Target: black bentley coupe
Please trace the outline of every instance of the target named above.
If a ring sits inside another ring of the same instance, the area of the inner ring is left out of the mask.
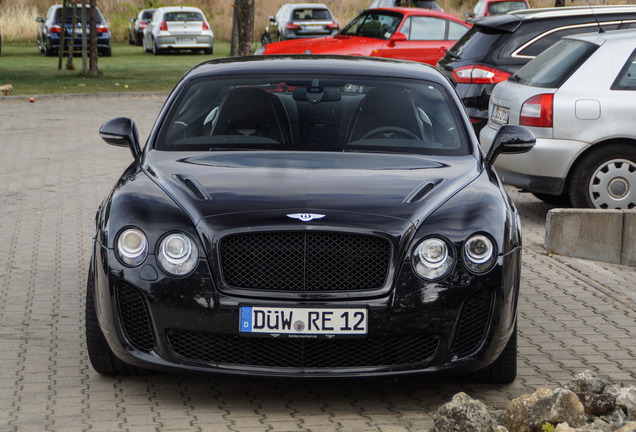
[[[367,376],[427,372],[453,372],[480,381],[509,382],[516,377],[517,305],[520,281],[521,233],[518,214],[491,166],[498,154],[528,151],[534,144],[534,135],[519,126],[502,126],[489,155],[482,155],[471,125],[452,86],[433,67],[415,63],[351,57],[298,56],[226,59],[202,63],[184,76],[167,99],[143,149],[133,120],[118,117],[103,124],[99,135],[110,144],[129,147],[134,159],[97,211],[86,296],[86,332],[88,352],[93,368],[101,374],[139,373],[148,370],[190,371],[290,377]]]

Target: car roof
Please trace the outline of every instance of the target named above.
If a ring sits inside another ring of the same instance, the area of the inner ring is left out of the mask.
[[[513,15],[525,20],[570,16],[612,13],[636,12],[636,5],[602,5],[598,6],[579,6],[565,7],[549,8],[527,9],[513,11],[508,13],[509,15]]]
[[[299,3],[295,4],[288,4],[291,6],[295,9],[304,8],[321,8],[328,9],[328,8],[325,4],[319,3]]]
[[[198,8],[189,6],[170,6],[166,7],[163,7],[157,8],[157,11],[169,12],[184,11],[189,11],[200,12],[202,11]]]
[[[563,39],[573,39],[601,45],[606,42],[610,42],[615,41],[620,42],[625,40],[636,41],[636,29],[623,29],[608,31],[602,33],[598,32],[578,34],[566,36]]]
[[[460,18],[454,15],[444,12],[438,10],[434,10],[426,8],[408,7],[381,7],[377,8],[368,9],[365,11],[382,11],[380,10],[395,12],[400,13],[404,15],[418,15],[435,16],[454,19],[460,22],[464,22]]]
[[[446,80],[434,67],[422,63],[399,60],[353,56],[294,55],[251,56],[239,58],[226,58],[211,60],[200,64],[192,69],[184,76],[184,80],[203,76],[228,75],[279,74],[300,74],[323,73],[335,75],[356,76],[386,76],[398,78],[407,78],[426,79],[440,83],[447,87],[451,85]]]

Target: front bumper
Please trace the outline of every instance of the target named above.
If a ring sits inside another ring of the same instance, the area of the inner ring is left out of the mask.
[[[520,154],[500,155],[495,162],[495,168],[504,183],[535,193],[544,193],[554,195],[561,195],[564,191],[569,171],[576,159],[589,147],[588,143],[572,140],[565,140],[545,138],[537,138],[535,146],[530,152]],[[484,151],[488,151],[498,130],[489,125],[480,130],[480,143]]]
[[[96,307],[100,326],[113,352],[125,362],[145,368],[175,371],[179,370],[290,377],[367,376],[442,371],[467,372],[485,367],[494,361],[503,349],[514,329],[519,284],[520,248],[500,258],[497,264],[487,275],[475,276],[457,269],[447,282],[426,283],[414,276],[409,263],[403,264],[390,293],[378,296],[365,295],[343,296],[341,300],[273,300],[261,291],[249,296],[227,295],[216,289],[207,261],[201,260],[196,270],[187,277],[177,279],[164,276],[151,255],[140,268],[132,269],[121,266],[111,251],[97,244],[94,253],[98,258],[95,267]],[[368,312],[368,335],[363,338],[287,338],[280,336],[247,337],[239,334],[239,306],[330,307],[366,308]]]

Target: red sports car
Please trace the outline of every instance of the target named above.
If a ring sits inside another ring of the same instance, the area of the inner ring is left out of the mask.
[[[258,49],[256,54],[332,54],[355,55],[411,60],[435,65],[448,49],[469,29],[470,25],[453,15],[426,9],[408,8],[379,8],[365,10],[336,35],[320,38],[283,41],[266,45]]]

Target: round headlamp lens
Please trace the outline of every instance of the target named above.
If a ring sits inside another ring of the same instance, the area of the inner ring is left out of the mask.
[[[469,270],[479,273],[482,273],[488,270],[491,266],[495,259],[494,248],[493,242],[487,236],[478,234],[470,237],[466,242],[464,246],[464,261]]]
[[[145,260],[148,250],[148,242],[146,237],[143,232],[135,228],[129,228],[121,232],[117,241],[117,255],[120,261],[125,265],[135,267],[141,264]]]
[[[194,242],[186,234],[175,233],[167,236],[160,242],[157,258],[158,262],[163,270],[170,274],[178,276],[182,276],[191,272],[197,264],[198,258],[198,251]]]
[[[454,259],[447,244],[444,240],[437,238],[428,238],[419,243],[414,252],[413,260],[415,271],[420,277],[429,280],[433,280],[441,278],[447,275],[451,270],[454,263]]]

